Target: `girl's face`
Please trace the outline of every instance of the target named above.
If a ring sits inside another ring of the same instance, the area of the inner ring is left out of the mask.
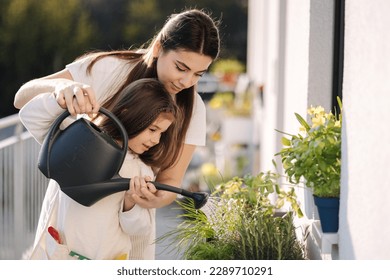
[[[196,84],[200,78],[207,70],[210,65],[213,61],[211,57],[188,51],[180,50],[174,50],[176,51],[159,52],[157,63],[157,73],[159,81],[162,82],[165,87],[170,94],[176,94],[182,90],[190,87]]]
[[[161,134],[167,130],[173,121],[165,117],[160,114],[154,122],[150,126],[135,137],[129,140],[128,141],[128,146],[130,150],[137,154],[141,154],[148,150],[153,146],[157,145],[160,140]]]

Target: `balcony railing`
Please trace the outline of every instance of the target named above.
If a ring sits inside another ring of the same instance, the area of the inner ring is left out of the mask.
[[[0,259],[8,259],[10,260],[23,258],[23,253],[32,245],[38,220],[42,202],[47,186],[48,180],[39,171],[37,167],[37,159],[40,146],[32,137],[28,132],[23,129],[17,114],[1,119],[0,120],[0,134],[4,134],[4,131],[12,131],[0,140]]]

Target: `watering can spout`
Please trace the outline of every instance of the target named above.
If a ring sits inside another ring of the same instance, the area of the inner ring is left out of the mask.
[[[119,192],[127,190],[131,179],[127,178],[123,178],[119,176],[115,176],[115,177],[107,181],[83,185],[72,186],[64,188],[63,192],[76,201],[81,204],[85,206],[90,206],[106,196]],[[194,208],[199,209],[205,205],[209,197],[208,193],[204,192],[192,192],[179,188],[153,181],[150,181],[150,183],[154,184],[157,190],[161,190],[176,193],[191,198],[194,202]]]
[[[123,191],[128,190],[129,186],[130,179],[123,178],[117,177],[106,181],[94,183],[83,185],[69,186],[65,188],[62,188],[62,191],[71,198],[81,204],[85,206],[90,206],[105,197],[112,194]]]

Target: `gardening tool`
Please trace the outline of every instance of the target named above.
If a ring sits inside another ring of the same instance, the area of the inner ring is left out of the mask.
[[[62,191],[77,202],[85,206],[89,206],[101,199],[114,193],[127,190],[131,179],[121,177],[118,173],[126,155],[128,147],[128,136],[126,131],[122,124],[116,116],[104,108],[100,108],[99,112],[106,116],[115,123],[120,132],[122,140],[120,145],[109,135],[92,122],[84,118],[79,118],[63,130],[59,129],[60,125],[66,117],[70,115],[68,111],[64,112],[54,121],[45,138],[38,156],[38,168],[46,177],[55,180],[59,184]],[[176,193],[193,199],[195,208],[199,209],[206,203],[209,195],[205,192],[192,192],[179,188],[157,182],[151,181],[157,189]]]

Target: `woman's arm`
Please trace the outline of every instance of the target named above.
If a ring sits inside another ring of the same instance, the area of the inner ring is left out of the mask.
[[[14,99],[14,106],[19,109],[20,109],[27,103],[36,96],[42,93],[49,92],[54,92],[58,104],[64,109],[68,109],[71,115],[87,113],[90,114],[96,113],[99,109],[99,105],[96,101],[95,93],[89,85],[73,81],[72,76],[68,70],[65,69],[58,72],[44,77],[32,80],[24,84],[17,92]]]
[[[51,79],[64,79],[72,81],[72,77],[67,69],[62,71],[55,73],[51,75],[36,79],[30,81],[26,83],[19,89],[15,95],[14,101],[14,105],[17,109],[21,109],[26,103],[36,96],[42,93],[47,92],[54,92],[57,86],[61,81],[54,81]]]

